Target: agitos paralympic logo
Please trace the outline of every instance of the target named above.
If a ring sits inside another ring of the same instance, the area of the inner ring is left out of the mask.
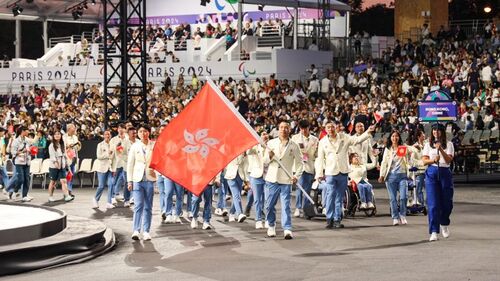
[[[252,75],[256,74],[256,70],[250,71],[245,68],[245,63],[247,62],[243,62],[239,64],[238,70],[242,73],[245,78],[247,78],[251,75]]]

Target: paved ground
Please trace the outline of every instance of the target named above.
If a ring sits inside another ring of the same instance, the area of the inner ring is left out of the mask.
[[[149,242],[131,242],[130,237],[132,210],[119,208],[108,211],[95,211],[90,208],[93,189],[76,190],[76,202],[55,206],[71,214],[102,221],[114,230],[119,242],[114,251],[85,263],[2,278],[0,280],[216,280],[500,280],[500,269],[498,260],[500,248],[500,185],[457,186],[450,238],[433,243],[427,242],[427,217],[421,216],[408,217],[409,225],[393,227],[388,212],[387,192],[383,189],[376,189],[379,212],[375,218],[358,217],[344,220],[346,228],[339,231],[325,230],[323,220],[308,221],[303,219],[293,219],[295,239],[286,241],[281,238],[266,238],[264,230],[254,230],[254,221],[250,219],[241,224],[224,222],[219,216],[213,219],[214,231],[191,230],[187,221],[176,225],[161,225],[156,194],[152,230],[153,240]],[[38,189],[32,193],[35,204],[45,204],[48,195]],[[278,235],[283,233],[278,227]]]

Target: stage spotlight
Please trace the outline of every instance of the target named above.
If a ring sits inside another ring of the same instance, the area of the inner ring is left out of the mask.
[[[485,6],[484,8],[484,12],[488,14],[489,13],[493,10],[492,9],[490,6]]]
[[[91,3],[92,5],[96,5],[96,0],[92,0]]]
[[[14,17],[19,15],[23,12],[23,8],[17,5],[17,4],[12,8],[12,12]]]
[[[263,11],[265,5],[258,5],[258,9],[259,11]]]

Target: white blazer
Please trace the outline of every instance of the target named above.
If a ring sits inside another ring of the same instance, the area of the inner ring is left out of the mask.
[[[144,180],[144,176],[146,175],[145,179],[148,181],[157,181],[155,170],[149,168],[153,152],[154,142],[150,140],[147,146],[142,141],[138,141],[132,145],[128,154],[127,169],[127,182],[140,182]]]
[[[387,148],[384,150],[383,159],[380,168],[380,176],[383,176],[385,181],[387,180],[387,175],[389,174],[393,160],[396,155],[397,151],[395,151],[391,148]],[[407,148],[406,155],[404,156],[402,168],[405,169],[405,173],[409,176],[410,156],[411,154],[416,152],[416,148],[412,146],[406,146]]]
[[[112,149],[111,148],[110,143],[105,143],[107,142],[103,141],[98,144],[97,149],[96,171],[101,173],[105,173],[109,171],[113,171],[112,168],[112,162],[114,157],[114,153]]]
[[[331,139],[327,136],[326,136],[320,140],[318,148],[318,156],[316,160],[316,174],[315,178],[319,178],[325,176],[334,176],[340,174],[338,173],[348,174],[350,170],[348,158],[349,147],[355,144],[361,143],[371,137],[370,133],[367,131],[359,136],[351,136],[344,133],[337,133],[335,138]]]
[[[246,158],[244,154],[241,154],[230,162],[226,167],[224,175],[225,180],[226,179],[231,180],[235,179],[238,174],[242,180],[247,180],[246,173],[247,168],[246,170],[247,163]]]
[[[248,168],[248,172],[250,177],[256,178],[260,178],[264,176],[264,169],[265,171],[264,162],[264,158],[265,148],[260,144],[258,144],[253,147],[248,150],[247,149]]]
[[[121,139],[118,134],[110,140],[110,145],[114,152],[113,171],[116,171],[117,168],[125,168],[127,164],[128,155],[127,154],[127,147],[128,137],[125,135],[123,139]],[[117,149],[118,146],[122,146],[123,150],[120,153]]]
[[[303,171],[302,155],[298,144],[291,140],[289,140],[287,144],[281,152],[280,149],[280,138],[276,138],[271,140],[267,144],[268,149],[266,149],[264,156],[264,163],[269,165],[265,178],[266,181],[272,183],[287,184],[291,184],[291,180],[279,165],[276,160],[279,160],[287,171],[291,173],[293,172],[293,168],[295,167],[294,177],[298,178],[302,175]],[[269,150],[273,151],[274,155],[273,159],[270,159],[269,154]]]
[[[292,136],[292,140],[299,145],[302,157],[302,161],[304,166],[304,172],[311,174],[315,174],[315,160],[317,156],[317,149],[319,141],[317,137],[311,135],[307,138],[300,133]]]
[[[367,170],[370,170],[376,167],[377,163],[368,163],[370,164],[352,165],[351,166],[351,170],[349,174],[349,178],[357,184],[362,180],[363,180],[368,183],[367,172]]]

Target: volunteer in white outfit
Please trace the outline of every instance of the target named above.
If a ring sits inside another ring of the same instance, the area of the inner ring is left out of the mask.
[[[243,182],[246,178],[246,170],[245,165],[246,157],[242,154],[230,162],[227,166],[225,170],[224,176],[227,181],[232,194],[232,205],[230,210],[229,221],[231,222],[236,220],[241,223],[246,219],[245,213],[243,214],[241,197],[241,193]]]
[[[100,208],[98,203],[106,184],[108,187],[108,196],[106,208],[110,209],[115,207],[112,203],[113,192],[112,179],[112,162],[114,158],[114,149],[112,149],[110,144],[111,134],[109,130],[104,131],[104,140],[98,144],[97,149],[97,159],[96,170],[98,177],[98,187],[96,191],[95,197],[93,199],[93,208]]]
[[[256,221],[255,225],[256,229],[260,229],[264,228],[262,220],[263,221],[264,217],[262,216],[263,212],[264,198],[264,189],[265,183],[264,178],[265,174],[265,170],[267,170],[267,166],[264,166],[264,161],[265,145],[258,144],[253,147],[247,151],[249,177],[252,190],[254,196],[255,212],[256,213],[255,220]],[[269,135],[265,131],[261,133],[261,138],[265,144],[269,139]]]
[[[279,124],[278,137],[269,141],[264,155],[264,163],[269,165],[265,178],[266,183],[265,188],[265,201],[266,219],[269,225],[267,233],[269,237],[276,237],[276,212],[275,207],[279,197],[281,202],[281,224],[284,230],[284,239],[293,239],[292,229],[291,212],[291,185],[296,183],[302,174],[303,170],[302,156],[299,145],[290,140],[290,124],[284,121]],[[285,168],[290,174],[295,166],[295,173],[291,179],[284,170]],[[282,167],[278,164],[278,160],[284,166]]]
[[[360,143],[352,145],[349,150],[350,153],[357,153],[360,161],[362,162],[360,163],[368,164],[368,160],[370,160],[372,164],[373,163],[377,163],[378,161],[377,157],[374,153],[372,147],[373,147],[373,143],[372,138],[368,138],[368,139]],[[355,124],[355,136],[361,136],[365,131],[365,125],[361,122],[359,122]]]
[[[374,126],[370,126],[366,132],[359,136],[351,136],[343,132],[339,123],[328,122],[325,127],[327,134],[319,143],[318,150],[318,156],[316,162],[316,179],[320,180],[326,180],[325,184],[326,190],[326,200],[325,202],[327,222],[327,228],[342,228],[345,226],[341,223],[342,217],[342,205],[344,196],[347,186],[347,182],[349,167],[348,151],[350,146],[361,143],[371,137],[370,133],[374,131]]]
[[[132,126],[128,126],[127,131],[127,139],[125,143],[124,144],[124,151],[126,151],[127,159],[128,162],[128,154],[130,150],[132,145],[140,140],[137,139],[137,130],[136,128]],[[124,191],[124,207],[130,207],[130,204],[133,204],[133,198],[131,198],[131,192],[127,189],[129,188],[125,188]],[[126,165],[124,168],[124,179],[127,180],[127,176]]]
[[[303,172],[301,176],[298,181],[308,194],[310,193],[313,181],[314,181],[314,169],[315,161],[317,154],[317,149],[319,141],[318,138],[310,134],[310,124],[308,120],[301,120],[298,124],[300,132],[292,137],[292,141],[298,144],[301,152],[303,165]],[[307,207],[310,203],[308,199],[304,196],[302,191],[297,188],[296,193],[296,204],[295,208],[294,217],[299,217],[303,212],[303,208]]]
[[[63,193],[64,193],[64,201],[68,202],[74,199],[69,193],[67,186],[66,179],[66,174],[68,167],[65,150],[64,143],[62,140],[62,136],[61,132],[56,130],[52,136],[52,142],[48,147],[50,163],[49,168],[49,173],[50,181],[48,189],[49,197],[48,201],[51,202],[57,201],[53,197],[56,182],[60,181]]]
[[[71,154],[75,154],[73,158],[69,159],[69,163],[70,171],[75,174],[76,165],[77,165],[79,157],[78,153],[82,147],[81,143],[78,139],[76,132],[76,126],[73,124],[68,124],[66,128],[67,132],[63,137],[63,141],[66,147],[66,154],[69,150],[73,150]],[[73,177],[68,183],[68,188],[69,192],[73,197]]]
[[[150,231],[152,216],[152,212],[154,192],[154,182],[157,180],[155,171],[149,168],[153,150],[154,142],[149,139],[150,129],[147,125],[141,125],[138,132],[140,141],[133,144],[129,152],[127,164],[127,173],[128,189],[132,192],[134,199],[133,233],[132,240],[138,240],[142,228],[143,240],[151,240]]]

